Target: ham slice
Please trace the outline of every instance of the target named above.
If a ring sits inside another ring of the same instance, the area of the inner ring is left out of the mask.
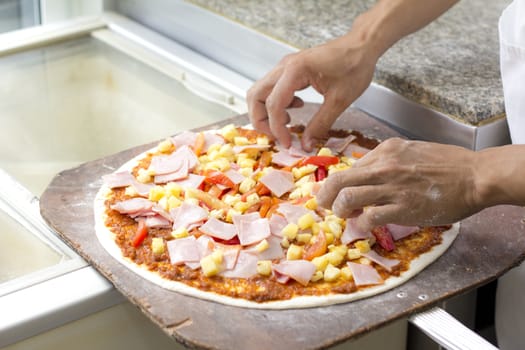
[[[119,172],[107,174],[102,176],[103,183],[110,188],[126,187],[127,186],[132,185],[135,180],[134,176],[131,173],[127,171],[121,171],[123,172]]]
[[[281,197],[284,193],[288,192],[294,188],[294,180],[293,175],[289,172],[284,171],[280,170],[271,169],[268,173],[260,178],[259,182],[263,183],[272,193],[278,197]]]
[[[296,205],[288,203],[283,203],[278,206],[277,211],[282,214],[283,214],[286,219],[288,223],[297,223],[300,217],[308,213],[312,215],[315,221],[319,221],[320,217],[313,211],[308,209],[301,205]]]
[[[367,253],[363,253],[362,255],[367,258],[381,266],[385,268],[386,270],[391,271],[393,267],[394,267],[400,263],[400,261],[396,259],[391,259],[383,257],[373,250],[371,250]]]
[[[237,231],[235,225],[233,224],[226,223],[215,218],[211,217],[206,223],[200,226],[199,230],[210,236],[218,238],[224,240],[229,240],[237,235]]]
[[[356,139],[356,136],[352,135],[343,138],[331,137],[330,137],[325,144],[325,148],[326,147],[330,149],[335,153],[343,153],[350,143]]]
[[[232,169],[228,169],[224,174],[235,184],[238,184],[242,182],[245,178],[244,176],[237,171]]]
[[[275,236],[271,236],[266,238],[268,242],[269,246],[265,251],[259,252],[253,247],[246,250],[257,256],[259,260],[268,260],[281,259],[285,257],[284,251],[281,245],[281,239]]]
[[[346,224],[345,229],[341,237],[341,242],[346,245],[355,241],[363,239],[367,239],[372,237],[371,231],[364,232],[359,229],[356,224],[356,218],[350,218],[346,220]]]
[[[408,236],[414,233],[419,231],[419,227],[417,226],[405,226],[394,224],[387,224],[386,227],[390,232],[394,240],[398,240]]]
[[[279,273],[287,276],[295,280],[304,286],[306,286],[312,277],[316,270],[316,266],[312,262],[305,260],[286,260],[274,265],[273,264],[273,269]]]
[[[171,142],[178,148],[182,146],[186,146],[193,147],[196,141],[198,133],[186,131],[172,137]],[[224,144],[225,142],[224,138],[214,132],[210,131],[204,132],[205,141],[203,149],[204,152],[207,152],[210,147],[214,144]]]
[[[167,246],[171,264],[176,265],[187,263],[198,263],[201,257],[197,241],[193,235],[188,237],[168,241]]]
[[[266,150],[270,148],[270,145],[265,145],[252,144],[248,145],[238,145],[233,147],[233,152],[237,154],[242,152],[248,149],[262,150]]]
[[[186,179],[175,181],[174,182],[178,184],[183,188],[197,188],[204,182],[205,176],[198,175],[192,174],[190,173]]]
[[[223,253],[223,261],[222,266],[223,270],[232,270],[236,265],[239,254],[242,248],[240,245],[229,245],[216,243],[217,250],[218,249],[220,249]]]
[[[172,173],[178,171],[182,167],[184,163],[187,163],[188,169],[191,170],[199,163],[198,159],[193,151],[189,147],[185,145],[177,149],[176,151],[169,155],[164,155],[156,156],[152,157],[150,168],[153,169],[156,175],[162,175]]]
[[[249,214],[245,215],[237,216],[234,220],[234,224],[237,221],[236,225],[239,239],[241,245],[245,246],[260,242],[271,235],[270,230],[268,219],[264,218],[256,218],[254,215]],[[258,213],[254,213],[258,215]]]
[[[153,216],[148,216],[145,220],[145,225],[149,228],[161,228],[170,227],[171,225],[171,221],[167,220],[167,219],[160,215],[157,215]]]
[[[182,159],[180,163],[180,168],[172,172],[165,174],[159,175],[155,175],[154,180],[155,184],[167,183],[167,182],[179,180],[188,178],[189,172],[189,160],[187,159]]]
[[[144,184],[139,182],[134,179],[131,185],[134,188],[138,195],[142,196],[143,197],[148,197],[149,195],[150,190],[155,186],[153,183]]]
[[[282,150],[273,154],[272,155],[272,163],[282,166],[293,166],[305,157],[299,156],[300,157],[294,156],[292,156],[288,150]]]
[[[257,274],[257,263],[258,259],[257,256],[243,250],[240,250],[235,266],[233,269],[223,271],[219,274],[229,278],[248,278]]]
[[[270,230],[271,234],[278,237],[282,237],[282,231],[284,227],[288,224],[288,222],[285,217],[282,216],[277,214],[273,214],[270,218],[269,220]]]
[[[373,266],[356,263],[351,262],[347,262],[347,264],[351,270],[353,276],[354,282],[356,286],[371,285],[382,284],[383,280],[378,273]]]
[[[176,212],[173,223],[173,229],[176,229],[180,227],[189,228],[190,225],[194,224],[199,223],[208,218],[208,212],[200,206],[188,203],[189,202],[183,202]]]
[[[110,206],[111,209],[117,211],[122,214],[127,214],[137,216],[141,215],[140,213],[152,212],[152,208],[154,203],[147,199],[136,197],[138,198],[133,198],[126,200],[118,202]]]

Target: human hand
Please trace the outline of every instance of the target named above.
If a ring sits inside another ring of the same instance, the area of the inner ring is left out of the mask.
[[[357,217],[357,226],[366,231],[378,226],[390,223],[405,225],[436,225],[449,224],[475,213],[483,208],[485,189],[480,183],[478,174],[483,173],[479,168],[478,153],[456,146],[417,141],[409,141],[398,139],[388,139],[355,163],[351,169],[334,173],[328,177],[317,195],[319,205],[333,210],[335,214],[341,217]]]
[[[302,139],[302,147],[309,152],[317,142],[327,136],[328,131],[339,115],[367,88],[371,81],[378,56],[356,38],[352,32],[320,46],[304,50],[284,57],[279,64],[264,77],[253,85],[248,92],[247,99],[250,119],[255,129],[274,137],[285,147],[289,147],[291,143],[291,135],[286,126],[291,120],[286,108],[302,107],[303,103],[301,99],[295,96],[295,92],[311,86],[324,97],[324,101],[319,110],[312,118],[305,128]]]

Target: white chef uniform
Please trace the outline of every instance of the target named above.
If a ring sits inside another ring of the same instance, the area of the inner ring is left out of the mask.
[[[500,45],[500,61],[507,119],[509,125],[512,142],[516,144],[525,144],[525,0],[514,0],[502,13],[499,23]],[[496,301],[496,329],[498,340],[498,345],[501,350],[525,349],[525,263],[512,270],[499,279]]]

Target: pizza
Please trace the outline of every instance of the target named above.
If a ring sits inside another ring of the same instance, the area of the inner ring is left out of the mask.
[[[142,277],[167,289],[199,298],[241,307],[277,309],[286,308],[301,308],[348,302],[384,292],[407,281],[444,253],[458,234],[459,225],[432,227],[410,227],[388,224],[364,233],[358,229],[353,218],[346,219],[335,216],[332,211],[318,206],[315,195],[326,177],[335,172],[351,169],[352,164],[380,143],[355,131],[333,130],[326,142],[309,153],[301,149],[300,142],[303,126],[291,127],[293,139],[292,146],[286,149],[271,141],[267,136],[249,128],[229,125],[219,130],[199,132],[184,132],[162,141],[154,148],[131,159],[114,172],[104,175],[94,203],[95,233],[102,246],[111,256]]]

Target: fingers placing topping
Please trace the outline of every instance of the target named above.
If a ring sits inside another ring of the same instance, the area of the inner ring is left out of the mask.
[[[402,208],[396,204],[387,204],[382,206],[367,207],[360,216],[359,215],[356,221],[358,228],[366,232],[371,230],[375,227],[385,225],[391,223],[406,224],[399,218],[402,218],[403,214]]]
[[[342,189],[338,194],[332,205],[332,209],[337,216],[344,218],[358,216],[360,209],[370,205],[380,205],[386,202],[389,198],[389,194],[385,192],[383,186],[359,186],[357,187],[347,187]]]
[[[319,109],[308,123],[303,134],[302,143],[303,148],[307,151],[311,151],[314,146],[321,140],[325,140],[332,125],[340,114],[344,111],[345,107],[330,103],[330,99],[326,99]]]

